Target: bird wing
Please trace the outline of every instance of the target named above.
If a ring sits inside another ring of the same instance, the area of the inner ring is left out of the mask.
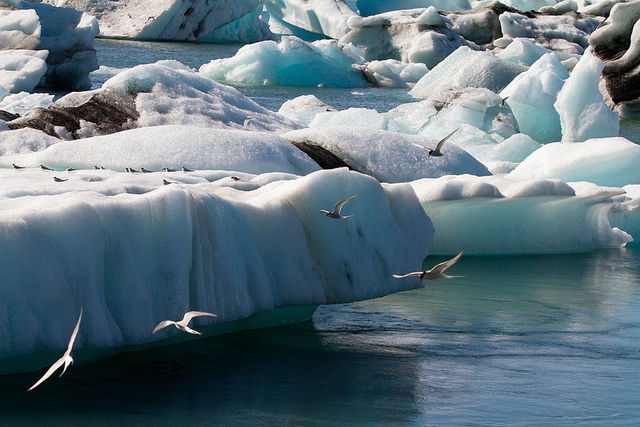
[[[443,138],[438,142],[434,151],[440,151],[446,140],[447,140],[460,128],[456,128],[456,129]]]
[[[165,320],[161,322],[154,328],[152,334],[154,334],[158,331],[168,326],[175,324],[176,322],[169,320]]]
[[[459,253],[459,254],[452,258],[448,260],[438,264],[432,268],[429,272],[430,273],[442,273],[457,262],[463,254],[463,251]]]
[[[422,145],[415,143],[411,142],[413,143],[410,143],[416,147],[424,149],[429,149],[429,148],[423,145]]]
[[[65,359],[64,355],[54,363],[38,381],[27,390],[30,391],[34,389],[40,385],[40,384],[46,380],[59,368],[64,364]]]
[[[345,204],[349,201],[357,197],[358,197],[357,193],[356,195],[351,196],[340,201],[335,204],[334,209],[334,213],[338,214],[339,215],[342,208],[344,204]]]
[[[417,272],[413,272],[402,275],[399,275],[393,274],[394,279],[395,278],[404,278],[414,276],[419,276],[423,274],[423,272],[419,271]]]
[[[82,318],[83,310],[81,306],[80,314],[73,332],[70,338],[67,349],[66,354],[70,354],[72,348],[77,335],[78,334],[79,328]]]
[[[204,316],[217,317],[217,315],[212,313],[207,312],[195,311],[190,311],[186,313],[181,321],[185,326],[188,324],[193,317]]]

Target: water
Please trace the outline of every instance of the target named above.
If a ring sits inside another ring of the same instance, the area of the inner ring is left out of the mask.
[[[124,355],[105,362],[72,367],[61,380],[55,376],[34,392],[25,391],[41,373],[0,377],[0,419],[3,425],[89,424],[94,425],[190,425],[194,424],[361,425],[385,424],[402,425],[632,425],[640,418],[640,250],[623,249],[559,256],[501,257],[463,257],[453,269],[465,278],[429,282],[426,288],[353,304],[320,307],[311,323],[231,335],[145,353]],[[429,263],[442,260],[433,256]]]
[[[634,425],[640,416],[640,249],[620,249],[568,255],[513,257],[464,257],[451,270],[465,278],[429,282],[426,288],[353,304],[319,307],[311,323],[229,335],[147,352],[123,355],[98,363],[71,367],[62,379],[53,377],[34,392],[26,391],[43,372],[0,377],[0,425],[261,425],[576,425]],[[238,47],[166,43],[147,43],[98,40],[98,57],[102,65],[121,67],[163,59],[177,59],[194,68],[216,57],[232,55]],[[339,108],[365,106],[383,111],[408,100],[406,91],[370,89],[265,88],[247,87],[239,89],[268,108],[277,109],[283,101],[308,92]],[[638,135],[638,125],[623,125],[622,135]],[[429,265],[443,259],[429,257]]]

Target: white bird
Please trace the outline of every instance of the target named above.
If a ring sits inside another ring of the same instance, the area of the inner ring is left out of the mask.
[[[82,308],[81,308],[79,317],[70,339],[68,345],[67,349],[61,358],[57,360],[37,382],[27,390],[29,391],[33,390],[46,380],[59,368],[64,365],[64,367],[60,376],[61,377],[65,372],[69,365],[73,363],[73,359],[71,355],[72,348],[78,332],[82,317]]]
[[[344,205],[349,201],[357,197],[359,195],[353,195],[336,203],[334,207],[332,212],[325,210],[321,210],[318,212],[325,214],[325,216],[332,218],[341,219],[352,217],[354,215],[344,216],[341,215],[341,210]]]
[[[441,150],[446,140],[447,140],[459,129],[457,128],[438,142],[435,148],[436,149],[430,149],[427,147],[419,144],[413,143],[414,146],[420,147],[428,150],[428,155],[430,156],[439,157],[444,155],[441,151]]]
[[[403,278],[413,276],[419,276],[420,280],[419,279],[418,286],[419,286],[423,279],[431,280],[443,278],[447,279],[463,277],[464,276],[451,276],[444,273],[446,270],[457,262],[463,254],[463,251],[454,257],[448,260],[438,264],[429,270],[424,271],[412,272],[407,274],[401,275],[393,275],[394,278]]]
[[[217,315],[212,313],[196,311],[188,311],[184,316],[181,321],[177,321],[165,320],[159,323],[154,329],[152,333],[154,334],[158,331],[168,326],[173,325],[178,329],[191,334],[201,335],[201,333],[190,328],[188,325],[192,318],[200,316],[204,316],[217,317]]]

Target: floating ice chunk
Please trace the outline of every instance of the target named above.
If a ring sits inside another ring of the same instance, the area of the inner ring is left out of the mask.
[[[105,36],[150,40],[202,41],[217,30],[229,25],[224,31],[231,41],[248,43],[274,37],[265,26],[260,25],[259,12],[262,6],[261,2],[257,0],[184,1],[174,0],[96,0],[79,2],[74,0],[45,0],[59,7],[74,7],[95,16],[99,22],[101,34]],[[230,27],[235,24],[237,32],[232,32]],[[263,38],[251,38],[257,36]]]
[[[1,86],[15,93],[23,91],[30,92],[39,84],[41,79],[45,74],[47,70],[47,65],[45,61],[48,55],[48,51],[22,50],[2,50],[0,53],[0,86]]]
[[[560,117],[562,132],[562,141],[576,142],[594,138],[617,136],[619,129],[619,115],[608,107],[603,101],[603,97],[598,88],[599,78],[605,63],[593,55],[588,49],[574,69],[571,75],[562,88],[558,95],[554,106]]]
[[[468,173],[476,175],[489,175],[489,171],[479,162],[465,151],[453,144],[446,144],[442,150],[443,157],[430,157],[427,149],[413,144],[434,148],[439,139],[363,128],[359,127],[325,127],[316,129],[302,129],[281,135],[312,156],[316,153],[313,148],[318,147],[340,159],[351,168],[374,177],[383,182],[404,182],[424,177],[437,177],[442,175]]]
[[[32,94],[25,92],[21,92],[16,94],[12,94],[4,97],[0,103],[0,110],[7,111],[13,114],[24,115],[36,108],[46,108],[53,103],[54,95],[43,93],[36,93]]]
[[[496,56],[501,59],[526,66],[530,66],[545,54],[553,52],[552,51],[527,39],[521,38],[516,38],[503,50],[497,53]]]
[[[379,61],[375,60],[362,65],[362,70],[368,80],[376,86],[383,87],[411,87],[425,75],[429,71],[426,65],[419,63],[405,63],[392,59],[388,59],[383,61]]]
[[[466,46],[470,43],[447,26],[445,17],[440,17],[433,7],[426,9],[415,9],[390,12],[368,17],[353,17],[348,20],[348,25],[352,30],[340,39],[346,43],[351,43],[364,51],[367,60],[374,60],[395,59],[404,62],[423,63],[432,68],[460,46]]]
[[[506,99],[505,103],[510,107],[518,123],[520,131],[528,135],[537,141],[542,143],[560,141],[562,137],[560,117],[554,106],[557,96],[569,74],[554,53],[547,53],[539,59],[525,72],[517,76],[499,95]]]
[[[635,184],[640,183],[640,172],[637,167],[640,157],[640,146],[621,137],[613,138],[598,138],[579,143],[554,143],[545,145],[533,153],[511,172],[510,176],[521,179],[548,178],[557,178],[568,182],[575,181],[588,181],[598,185],[619,187],[629,184]]]
[[[578,12],[578,3],[574,0],[564,0],[552,5],[542,7],[537,10],[541,13],[557,14],[557,15],[574,12]]]
[[[313,95],[303,95],[284,102],[278,111],[278,113],[286,117],[303,122],[309,125],[317,114],[323,112],[335,111],[336,110]]]
[[[367,87],[367,82],[361,72],[352,66],[357,60],[348,49],[343,53],[344,45],[334,41],[320,41],[308,44],[295,36],[283,37],[279,43],[268,41],[243,46],[234,57],[214,60],[200,67],[199,72],[212,79],[223,82],[265,85],[298,86]]]
[[[491,53],[474,51],[468,47],[463,46],[459,48],[420,79],[409,93],[414,97],[438,99],[437,97],[442,97],[441,92],[449,90],[454,87],[467,87],[486,88],[499,93],[514,77],[525,70],[524,66],[501,60]]]
[[[618,197],[615,204],[609,212],[609,220],[612,226],[619,228],[630,234],[635,239],[626,246],[636,246],[640,245],[640,185],[635,185],[627,185],[621,188],[625,191],[625,194]]]
[[[193,127],[189,126],[155,126],[147,128],[143,128],[120,132],[114,134],[60,143],[42,152],[34,160],[35,165],[44,164],[57,168],[72,167],[78,169],[91,169],[95,164],[116,170],[123,170],[127,167],[139,168],[144,167],[149,170],[160,170],[165,167],[175,169],[185,166],[190,169],[219,169],[258,173],[277,171],[298,174],[307,174],[319,168],[313,161],[285,140],[273,134],[267,133]]]
[[[342,169],[315,173],[299,179],[272,183],[251,192],[233,190],[221,191],[216,185],[162,185],[160,177],[141,194],[102,195],[89,187],[140,190],[136,183],[152,174],[106,174],[103,181],[92,183],[79,180],[72,173],[68,182],[53,183],[50,172],[26,170],[21,179],[26,190],[32,190],[33,196],[0,199],[0,257],[4,283],[0,290],[0,356],[2,373],[17,369],[6,358],[14,356],[24,363],[23,355],[66,348],[69,324],[73,327],[79,307],[84,307],[83,328],[73,350],[102,349],[109,355],[127,345],[147,344],[165,337],[150,334],[156,322],[195,309],[216,313],[218,317],[202,323],[223,323],[280,307],[294,307],[349,302],[376,297],[416,287],[416,281],[395,281],[390,273],[419,269],[433,238],[433,228],[408,184],[382,186],[370,177]],[[355,215],[345,222],[320,217],[317,211],[352,193],[360,196],[344,209]],[[6,169],[0,179],[0,194],[8,187],[7,179],[18,174]],[[58,189],[56,194],[37,195],[45,187]],[[39,365],[25,366],[21,369],[37,369]]]
[[[6,10],[0,10],[0,49],[14,49],[33,50],[39,45],[40,41],[41,27],[39,18],[34,10]]]
[[[348,18],[357,15],[344,1],[340,0],[265,0],[264,5],[265,10],[273,17],[288,24],[319,35],[324,35],[334,39],[338,39],[346,34],[349,30],[347,23]]]
[[[612,9],[616,4],[621,3],[626,3],[628,0],[596,0],[592,1],[588,0],[583,0],[578,2],[578,12],[588,15],[598,16],[605,17],[609,17]]]
[[[555,180],[516,180],[509,177],[498,177],[446,176],[435,179],[422,179],[411,183],[426,212],[432,220],[436,231],[432,253],[451,254],[464,250],[466,254],[512,254],[581,252],[604,247],[620,247],[632,240],[630,235],[610,225],[607,216],[613,202],[613,197],[623,192],[619,189],[607,189],[586,195],[576,196],[573,188],[563,182]]]
[[[536,43],[555,51],[573,54],[582,54],[588,45],[588,37],[600,23],[601,19],[585,16],[568,14],[564,15],[537,15],[530,17],[520,13],[504,12],[499,17],[503,36],[510,38],[523,38],[534,39]],[[552,0],[548,5],[556,4]],[[520,8],[516,7],[521,10],[528,10]]]

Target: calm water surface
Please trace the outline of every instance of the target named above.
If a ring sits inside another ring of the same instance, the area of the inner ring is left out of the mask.
[[[190,425],[215,424],[238,425],[523,425],[635,425],[640,418],[640,249],[623,249],[562,256],[496,257],[464,257],[453,269],[465,278],[429,282],[426,288],[354,304],[319,307],[311,323],[211,338],[171,348],[120,356],[100,363],[72,367],[61,380],[54,376],[32,393],[26,391],[43,372],[0,377],[0,425]],[[239,47],[175,43],[147,43],[100,40],[96,42],[100,64],[121,68],[163,59],[176,59],[195,68],[216,57],[232,56]],[[405,91],[373,89],[260,88],[239,89],[266,107],[276,110],[284,100],[309,93],[340,109],[359,105],[384,111],[409,99]],[[624,126],[621,135],[638,135],[638,125]],[[443,259],[429,257],[427,265]],[[93,77],[97,87],[101,77]]]
[[[281,425],[389,424],[400,425],[635,425],[640,415],[640,250],[624,249],[574,255],[515,257],[464,257],[453,269],[465,278],[429,282],[426,288],[354,304],[319,307],[311,323],[208,339],[178,347],[122,356],[100,363],[72,367],[61,380],[54,377],[32,393],[25,391],[42,373],[0,377],[0,419],[3,425],[50,425],[54,423],[104,425],[276,424]],[[430,264],[442,260],[433,256],[426,261]]]

